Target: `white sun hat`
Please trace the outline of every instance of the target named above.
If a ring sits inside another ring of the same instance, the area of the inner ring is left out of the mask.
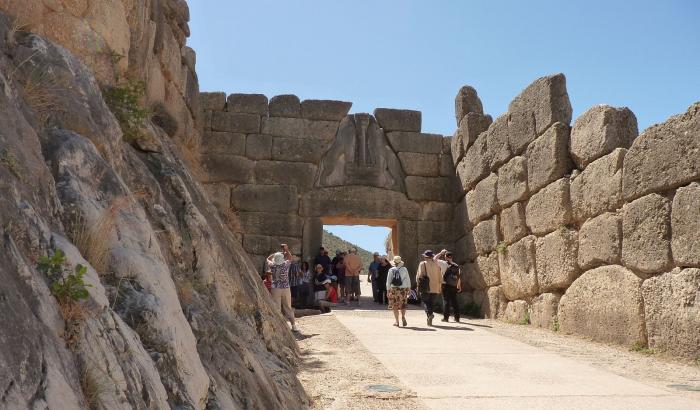
[[[281,265],[285,262],[285,258],[283,253],[280,252],[276,252],[278,253],[273,254],[273,264],[276,265]]]
[[[394,256],[391,262],[391,265],[394,266],[400,267],[404,263],[399,255],[395,255],[397,256]]]

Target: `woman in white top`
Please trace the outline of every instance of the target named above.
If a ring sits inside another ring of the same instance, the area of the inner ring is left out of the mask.
[[[405,267],[401,257],[396,255],[391,262],[392,268],[388,271],[386,286],[388,290],[388,296],[389,304],[388,308],[393,310],[395,321],[394,326],[399,326],[399,310],[401,313],[402,325],[406,328],[407,322],[405,317],[407,296],[411,286],[411,283],[408,271]]]

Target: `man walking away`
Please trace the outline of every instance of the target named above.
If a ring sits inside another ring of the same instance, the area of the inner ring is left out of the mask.
[[[432,321],[434,317],[433,308],[434,304],[437,303],[440,296],[442,285],[442,278],[440,266],[434,259],[435,255],[431,250],[426,250],[421,256],[425,259],[418,265],[418,271],[416,275],[419,290],[421,293],[421,297],[424,303],[428,326],[432,326]]]
[[[443,250],[433,258],[440,266],[442,274],[443,317],[442,322],[448,322],[450,311],[450,306],[454,311],[455,322],[460,322],[460,317],[459,306],[457,300],[457,295],[461,290],[461,268],[453,260],[453,254],[447,250]],[[444,256],[445,260],[440,259]]]
[[[298,330],[295,324],[294,313],[291,304],[291,296],[289,278],[289,273],[292,263],[292,259],[287,246],[282,245],[283,252],[278,252],[271,255],[267,258],[268,266],[268,271],[272,277],[271,293],[273,300],[275,306],[280,307],[282,312],[288,319],[292,326],[292,331],[297,332]]]
[[[363,269],[361,260],[357,253],[357,248],[352,248],[344,260],[345,264],[345,279],[346,283],[345,287],[346,295],[346,304],[353,300],[357,301],[357,305],[359,306],[360,302],[359,298],[361,294],[360,287],[360,274]]]
[[[327,252],[322,245],[319,249],[319,254],[314,258],[313,265],[315,266],[319,264],[324,268],[324,273],[329,274],[330,272],[331,260]]]
[[[368,282],[372,284],[373,301],[376,303],[382,303],[384,299],[380,299],[380,282],[379,278],[378,273],[380,262],[379,252],[374,252],[373,256],[374,260],[370,264],[368,268]]]

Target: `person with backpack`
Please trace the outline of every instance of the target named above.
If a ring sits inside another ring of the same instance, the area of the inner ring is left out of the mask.
[[[436,303],[439,303],[438,300],[442,291],[442,270],[438,262],[434,259],[435,255],[431,250],[426,250],[421,256],[425,259],[419,263],[416,278],[419,292],[425,308],[427,323],[428,326],[432,326],[432,321],[434,317],[433,308]]]
[[[405,267],[401,257],[396,255],[391,262],[392,268],[388,271],[386,285],[388,291],[389,309],[393,310],[395,321],[394,326],[399,326],[399,312],[400,310],[403,327],[407,327],[407,322],[405,317],[407,297],[411,286],[411,282],[408,271]]]
[[[453,254],[444,249],[434,257],[441,269],[442,275],[443,316],[442,322],[449,322],[450,308],[454,311],[454,316],[455,322],[460,322],[460,317],[459,306],[457,300],[457,295],[461,290],[461,268],[453,260]],[[440,259],[444,256],[444,260]]]

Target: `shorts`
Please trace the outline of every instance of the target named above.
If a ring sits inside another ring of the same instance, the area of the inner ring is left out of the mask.
[[[360,280],[359,276],[346,276],[345,279],[346,292],[349,294],[353,294],[359,296],[361,295],[360,284]]]

